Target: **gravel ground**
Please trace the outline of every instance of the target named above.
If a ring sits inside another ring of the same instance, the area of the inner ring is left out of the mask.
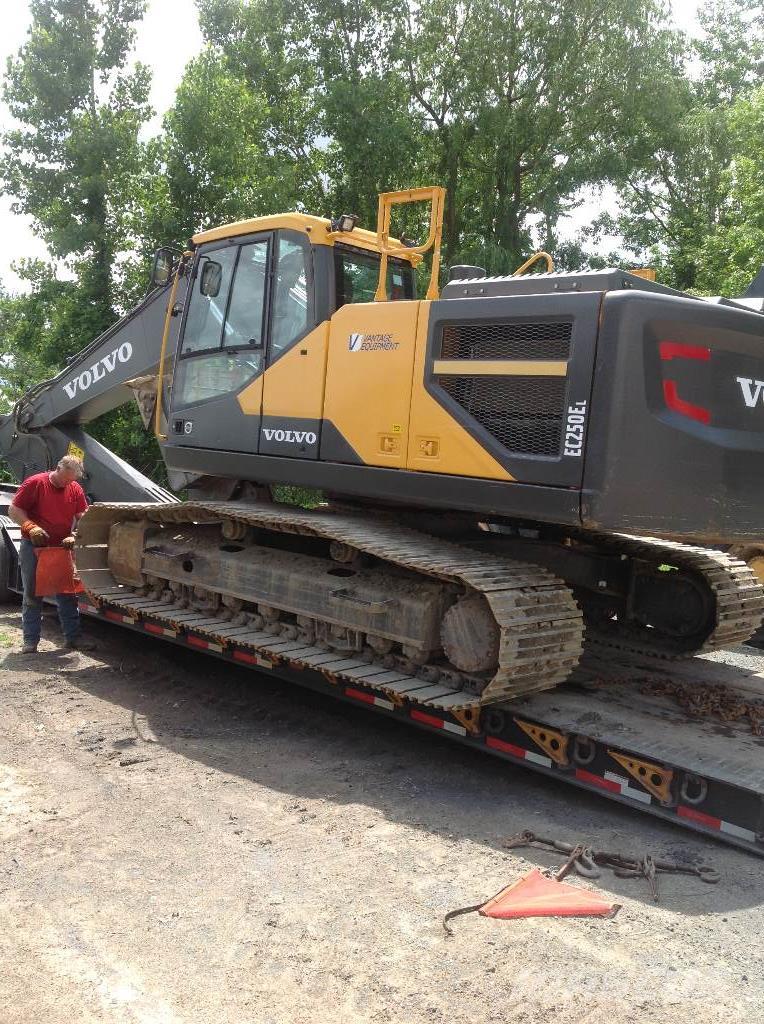
[[[97,655],[59,653],[49,641],[36,659],[18,656],[18,608],[0,608],[0,1011],[1,1024],[312,1024],[525,1022],[529,1024],[582,1024],[758,1022],[762,1019],[762,861],[743,853],[355,708],[104,624],[87,625],[100,644]],[[664,877],[660,905],[653,905],[644,882],[604,876],[598,887],[624,906],[614,919],[540,919],[498,922],[473,915],[457,919],[451,940],[441,930],[444,911],[483,900],[533,867],[558,863],[544,852],[503,850],[501,838],[526,827],[572,841],[586,836],[595,846],[706,860],[723,872],[719,886],[708,886],[691,877]]]

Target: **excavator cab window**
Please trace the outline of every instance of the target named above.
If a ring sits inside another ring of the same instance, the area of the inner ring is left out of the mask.
[[[298,338],[304,335],[310,326],[312,318],[308,290],[308,273],[309,251],[303,240],[280,235],[278,242],[278,253],[275,266],[270,352],[270,362],[274,360]]]
[[[380,255],[365,251],[335,246],[334,256],[335,262],[336,297],[337,308],[349,303],[362,303],[373,302],[377,287],[379,276]],[[414,280],[414,271],[408,262],[390,257],[388,262],[387,283],[388,296],[393,300],[413,299],[415,295]]]
[[[270,237],[265,237],[237,246],[226,246],[201,255],[195,276],[191,282],[189,305],[180,349],[174,393],[174,405],[179,408],[217,397],[237,389],[262,370],[264,348],[265,302],[269,263]],[[210,291],[211,278],[219,279],[218,286]],[[205,279],[208,266],[214,266],[211,275]]]

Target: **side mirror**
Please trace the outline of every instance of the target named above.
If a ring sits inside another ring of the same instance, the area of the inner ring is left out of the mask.
[[[174,253],[170,249],[164,248],[160,248],[155,252],[151,274],[151,287],[155,288],[160,287],[164,287],[169,281],[172,275],[174,267],[175,259]]]
[[[208,297],[216,297],[219,293],[222,281],[222,265],[216,261],[208,260],[205,264],[201,272],[200,285],[200,293]]]

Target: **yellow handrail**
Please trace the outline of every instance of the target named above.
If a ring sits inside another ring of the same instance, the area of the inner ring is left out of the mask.
[[[440,185],[409,190],[381,193],[379,197],[377,235],[377,241],[381,253],[380,274],[374,301],[387,301],[387,271],[388,257],[398,255],[424,254],[432,247],[433,251],[431,275],[426,295],[426,299],[438,299],[438,276],[440,264],[440,254],[445,197],[446,191]],[[425,244],[409,247],[390,247],[389,238],[392,205],[417,202],[426,201],[431,203],[429,232]]]
[[[165,357],[171,322],[179,280],[184,269],[187,258],[192,256],[191,252],[184,252],[178,263],[166,311],[157,376],[154,430],[155,436],[159,442],[166,441],[168,436],[161,431],[162,395]]]
[[[512,276],[517,276],[522,275],[536,262],[541,259],[545,259],[547,264],[547,272],[551,274],[554,270],[554,262],[551,256],[546,251],[538,251],[527,260],[514,272]]]

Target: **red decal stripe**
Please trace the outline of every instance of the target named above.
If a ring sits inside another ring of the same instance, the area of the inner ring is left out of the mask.
[[[707,347],[691,345],[668,341],[664,341],[659,344],[660,357],[662,361],[669,361],[675,358],[680,358],[704,361],[710,360],[711,349]]]
[[[678,392],[676,382],[672,380],[664,380],[663,385],[663,392],[667,407],[687,417],[707,425],[711,418],[710,412],[706,408],[695,405],[680,398]]]
[[[348,686],[345,690],[345,695],[368,704],[374,705],[375,699],[373,695]]]
[[[151,623],[144,623],[144,629],[149,632],[155,634],[160,635],[164,635],[164,630],[161,626]]]
[[[575,769],[575,777],[581,781],[594,785],[612,792],[621,793],[621,786],[617,783],[579,768]]]
[[[412,709],[410,713],[410,717],[415,720],[436,728],[443,728],[444,721],[440,718],[414,709]]]
[[[237,660],[249,664],[257,664],[258,660],[256,656],[243,650],[234,650],[233,655],[234,660]]]
[[[524,749],[495,737],[489,736],[486,740],[486,745],[491,748],[496,749],[514,756],[521,759],[525,757],[525,751]]]
[[[204,649],[208,649],[208,642],[197,636],[189,634],[186,638],[188,644]]]
[[[678,816],[692,820],[717,830],[721,829],[722,820],[685,805],[678,805],[677,810]]]
[[[112,621],[123,622],[125,617],[117,612],[109,610],[104,611],[104,617]]]

